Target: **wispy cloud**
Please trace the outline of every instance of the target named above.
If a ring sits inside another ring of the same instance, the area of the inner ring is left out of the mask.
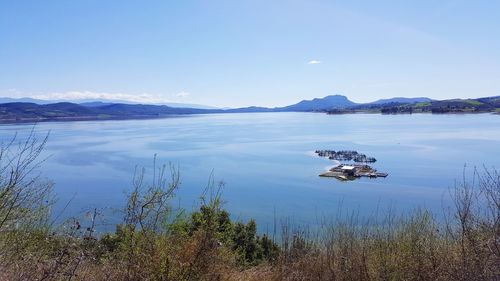
[[[50,93],[30,95],[30,97],[38,99],[47,100],[85,100],[102,99],[116,101],[126,101],[138,103],[162,103],[169,102],[173,101],[164,95],[145,93],[136,94],[120,93],[95,92],[91,91],[67,91],[69,92],[57,93]]]
[[[189,96],[191,94],[188,92],[183,91],[178,93],[177,92],[176,97],[182,98],[185,98]]]
[[[126,102],[150,104],[158,104],[176,102],[191,96],[191,93],[187,91],[183,91],[176,93],[164,94],[142,93],[118,93],[87,91],[71,91],[61,92],[39,93],[29,93],[16,89],[0,89],[0,96],[3,96],[13,98],[30,98],[44,100],[74,101],[95,100],[126,101]]]
[[[50,93],[28,93],[14,89],[0,89],[0,96],[3,96],[13,98],[31,98],[43,100],[77,101],[92,100],[128,101],[133,103],[156,104],[169,103],[190,96],[190,93],[185,91],[174,94],[162,94],[140,93],[136,94],[126,93],[113,93],[105,92],[83,91],[52,92]]]
[[[322,62],[318,60],[311,60],[306,64],[310,65],[317,64],[321,64]]]

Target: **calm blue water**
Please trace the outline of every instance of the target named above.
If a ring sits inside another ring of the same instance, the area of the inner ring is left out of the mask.
[[[378,208],[385,209],[390,206],[402,212],[421,206],[439,212],[447,201],[448,188],[454,185],[455,180],[461,178],[465,164],[472,166],[500,167],[500,116],[486,114],[474,115],[433,115],[425,114],[388,116],[365,114],[331,116],[313,113],[260,113],[256,114],[231,114],[194,116],[151,120],[56,122],[38,124],[35,129],[41,134],[51,131],[46,153],[51,156],[43,166],[43,174],[56,183],[55,190],[59,198],[58,209],[74,196],[65,216],[76,215],[95,207],[110,211],[124,206],[124,191],[130,188],[135,165],[151,167],[155,153],[161,163],[171,162],[180,167],[182,184],[174,204],[190,210],[195,207],[212,171],[216,179],[225,181],[224,197],[227,209],[238,219],[256,218],[262,230],[272,226],[275,213],[278,218],[286,217],[299,224],[316,224],[321,218],[337,214],[339,207],[357,210],[362,215],[373,214]],[[317,177],[332,163],[327,159],[315,157],[312,152],[317,149],[355,150],[377,158],[374,168],[390,173],[386,179],[365,179],[349,182],[340,182],[334,179]],[[2,141],[9,139],[16,131],[23,135],[33,126],[28,124],[0,125],[0,137]],[[111,223],[119,214],[106,214],[106,220]]]

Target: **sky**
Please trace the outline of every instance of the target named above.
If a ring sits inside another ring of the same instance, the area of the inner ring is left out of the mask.
[[[500,95],[500,0],[475,0],[361,1],[274,0],[222,1],[52,0],[48,1],[0,0],[0,97],[32,97],[46,99],[88,99],[105,98],[147,103],[175,102],[192,103],[224,107],[257,106],[282,106],[306,99],[341,94],[356,102],[367,102],[382,98],[427,96],[435,99],[466,98]]]

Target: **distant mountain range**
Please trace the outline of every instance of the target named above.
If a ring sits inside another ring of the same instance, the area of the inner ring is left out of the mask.
[[[325,111],[330,109],[339,108],[344,108],[356,105],[356,103],[352,102],[346,97],[342,95],[332,95],[322,98],[316,98],[312,100],[303,100],[297,103],[288,106],[271,108],[254,106],[241,108],[229,109],[224,110],[223,112],[235,113],[252,112],[304,112]]]
[[[283,107],[268,108],[262,107],[250,107],[230,109],[225,110],[229,112],[261,112],[284,111],[312,111],[325,110],[333,108],[343,108],[357,104],[347,99],[347,97],[340,95],[332,95],[322,98],[316,98],[312,100],[304,100],[296,104]],[[100,107],[113,104],[138,104],[128,101],[99,99],[79,100],[45,100],[29,98],[4,98],[0,97],[0,104],[7,103],[30,103],[42,105],[61,103],[70,103],[77,104],[88,107]],[[162,104],[151,104],[157,106],[161,106],[163,105],[174,108],[182,108],[205,109],[211,110],[220,108],[196,104],[176,103],[166,103]]]
[[[316,98],[312,100],[304,100],[296,104],[279,108],[276,108],[280,111],[297,111],[301,112],[308,111],[321,111],[330,109],[351,107],[357,104],[353,102],[346,97],[342,95],[331,95],[323,98]]]
[[[414,103],[425,102],[429,102],[433,101],[432,99],[425,97],[408,98],[402,97],[393,97],[395,98],[385,99],[380,99],[374,102],[368,103],[369,104],[373,104],[378,105],[394,103],[409,104]]]
[[[500,96],[494,96],[475,99],[460,99],[438,100],[431,100],[427,98],[416,98],[412,99],[398,98],[385,100],[384,102],[378,102],[365,104],[361,104],[348,108],[338,110],[336,109],[327,110],[326,112],[332,114],[336,114],[362,112],[370,112],[386,114],[423,113],[474,113],[489,112],[500,113]]]
[[[97,106],[113,104],[138,104],[133,102],[124,100],[95,99],[90,99],[68,100],[46,100],[30,98],[18,98],[0,97],[0,104],[5,103],[21,102],[30,103],[40,104],[41,105],[59,103],[73,103],[88,106]],[[195,104],[185,103],[181,103],[167,102],[169,103],[153,104],[156,105],[164,105],[172,107],[181,108],[211,109],[217,109],[217,107]]]
[[[87,101],[79,103],[66,102],[48,103],[43,101],[26,98],[18,99],[0,98],[0,122],[38,121],[55,120],[79,120],[157,118],[166,117],[174,115],[197,114],[230,113],[271,112],[323,112],[331,114],[356,113],[361,112],[391,114],[428,112],[435,113],[500,112],[500,96],[475,99],[455,99],[438,101],[423,97],[413,98],[404,98],[400,97],[389,99],[378,100],[374,102],[361,104],[350,101],[347,97],[340,95],[331,95],[323,98],[316,98],[312,100],[304,100],[288,106],[271,108],[261,107],[249,107],[229,109],[205,108],[196,108],[188,104],[175,104],[178,106],[136,104],[99,101]]]

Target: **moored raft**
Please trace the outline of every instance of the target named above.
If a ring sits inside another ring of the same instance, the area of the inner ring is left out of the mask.
[[[372,163],[377,160],[373,157],[369,157],[364,154],[361,154],[356,151],[348,150],[335,151],[333,150],[316,150],[315,153],[321,157],[326,157],[331,160],[335,160],[338,164],[318,176],[325,177],[332,177],[341,180],[353,180],[357,178],[364,177],[373,178],[384,177],[388,177],[388,173],[380,172],[365,163]],[[350,164],[345,163],[343,164],[337,161],[352,161],[356,163]]]
[[[315,153],[319,155],[318,156],[322,157],[326,157],[330,159],[330,160],[349,161],[359,162],[366,163],[373,163],[377,161],[374,157],[370,157],[364,154],[358,153],[357,151],[345,150],[338,151],[330,150],[316,150]]]

